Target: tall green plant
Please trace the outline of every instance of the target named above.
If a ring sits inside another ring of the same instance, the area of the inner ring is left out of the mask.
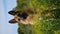
[[[60,0],[17,0],[17,7],[16,7],[12,10],[18,11],[23,10],[25,8],[32,8],[30,9],[35,10],[33,11],[38,13],[36,13],[36,17],[34,17],[34,20],[35,24],[33,25],[28,25],[30,24],[26,25],[22,24],[18,24],[19,28],[18,29],[18,33],[21,34],[60,34]],[[31,28],[31,31],[29,31],[29,28]]]

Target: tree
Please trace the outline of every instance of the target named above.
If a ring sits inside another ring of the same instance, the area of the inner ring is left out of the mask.
[[[32,9],[35,14],[31,14],[36,16],[32,18],[35,18],[31,20],[35,23],[31,25],[31,24],[26,25],[22,24],[20,24],[18,23],[19,28],[18,29],[18,33],[21,34],[60,34],[60,0],[17,0],[17,7],[16,7],[12,10],[17,11],[22,11],[23,13],[24,8],[26,10],[29,8]],[[28,11],[27,13],[29,13]],[[27,8],[27,9],[26,9],[26,8]]]

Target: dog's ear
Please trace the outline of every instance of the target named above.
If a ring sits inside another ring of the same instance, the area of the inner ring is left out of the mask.
[[[9,11],[8,13],[12,15],[14,15],[18,13],[15,11]]]
[[[8,22],[12,24],[14,23],[16,23],[18,22],[14,19],[13,19]]]

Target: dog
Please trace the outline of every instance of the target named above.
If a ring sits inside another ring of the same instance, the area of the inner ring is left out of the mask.
[[[14,10],[7,12],[15,17],[13,18],[15,19],[13,19],[8,22],[12,24],[13,23],[17,23],[28,24],[32,24],[33,21],[32,20],[34,16],[35,12],[29,9],[25,9],[21,11],[12,11]]]

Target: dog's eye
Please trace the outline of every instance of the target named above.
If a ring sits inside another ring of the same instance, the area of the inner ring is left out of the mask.
[[[18,17],[20,17],[24,19],[26,19],[28,15],[27,13],[21,13],[23,14],[18,14]]]

